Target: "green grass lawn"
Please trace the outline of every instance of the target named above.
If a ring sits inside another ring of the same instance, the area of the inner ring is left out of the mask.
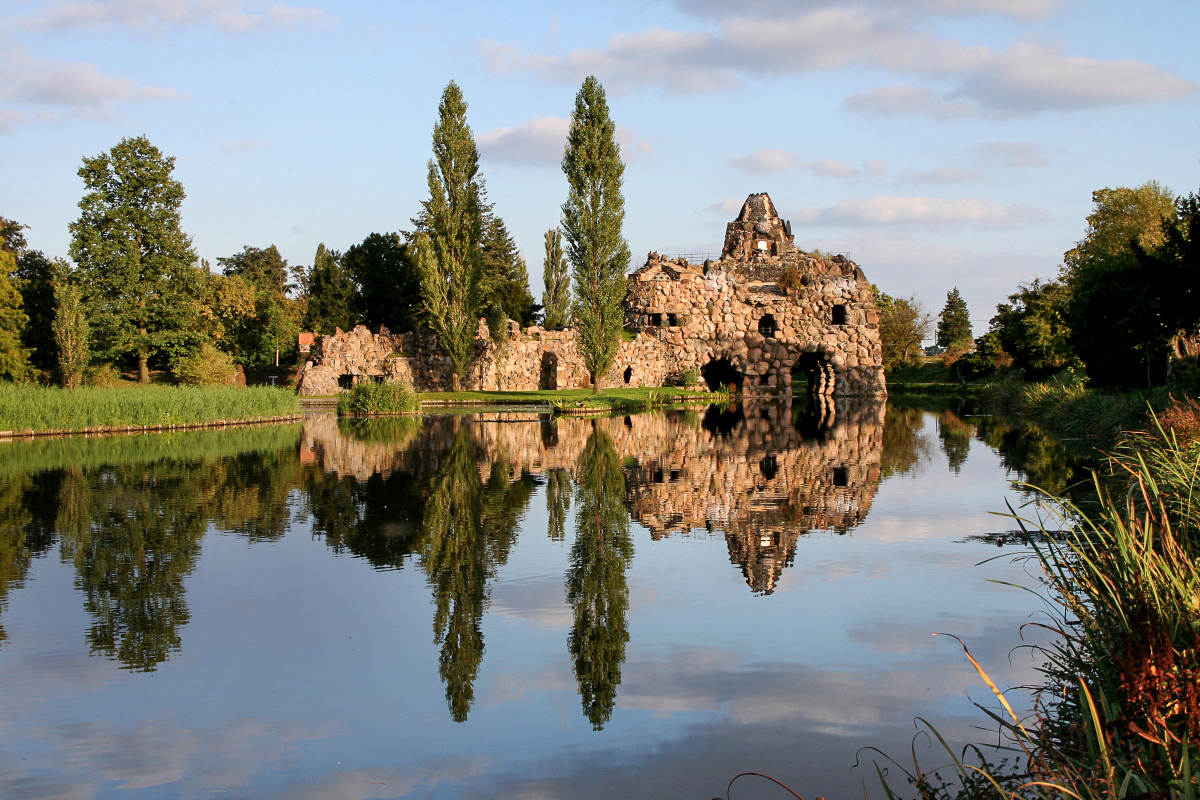
[[[298,399],[293,390],[267,387],[197,387],[150,385],[114,388],[85,387],[72,391],[58,388],[8,384],[0,386],[0,431],[18,431],[74,430],[102,427],[191,425],[227,421],[242,421],[300,413]]]

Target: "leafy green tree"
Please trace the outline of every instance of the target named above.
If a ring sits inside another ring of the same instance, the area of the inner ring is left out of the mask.
[[[254,288],[254,315],[244,319],[234,330],[235,355],[247,363],[256,366],[279,365],[281,353],[294,353],[304,311],[303,304],[288,297],[288,266],[275,245],[263,249],[245,246],[242,252],[217,260],[227,278],[239,278]]]
[[[89,330],[83,307],[81,291],[73,282],[62,281],[55,287],[56,309],[53,321],[53,331],[59,363],[59,370],[62,386],[72,390],[81,386],[90,355],[88,344]]]
[[[22,231],[26,226],[0,217],[0,236],[5,242],[4,248],[14,255],[17,267],[8,276],[21,296],[23,312],[30,318],[22,333],[22,346],[30,351],[30,362],[36,368],[49,371],[57,365],[57,355],[52,326],[55,306],[54,289],[57,282],[65,278],[70,272],[69,265],[62,259],[49,259],[40,251],[29,249]]]
[[[1063,278],[1071,293],[1068,311],[1071,345],[1087,367],[1089,381],[1098,386],[1127,386],[1160,383],[1165,379],[1168,360],[1167,341],[1175,332],[1165,333],[1163,325],[1164,293],[1175,291],[1139,261],[1135,247],[1154,255],[1163,243],[1163,219],[1176,219],[1174,199],[1169,190],[1152,181],[1137,188],[1103,189],[1093,193],[1094,209],[1089,216],[1086,237],[1064,255]]]
[[[633,558],[633,543],[629,528],[629,514],[624,504],[625,490],[623,463],[607,433],[595,426],[579,458],[576,521],[576,538],[571,550],[566,580],[568,602],[573,609],[574,622],[568,637],[568,648],[572,658],[584,712],[596,731],[601,730],[612,716],[629,638],[627,619],[629,595],[626,571]]]
[[[6,249],[5,240],[0,239],[0,376],[13,381],[26,381],[30,376],[29,352],[22,344],[22,335],[29,319],[24,312],[21,297],[7,276],[16,270],[16,259],[13,253]]]
[[[88,191],[80,202],[81,217],[70,225],[71,238],[70,253],[77,267],[99,353],[106,357],[136,355],[140,382],[149,382],[149,358],[159,352],[174,353],[197,345],[193,300],[201,280],[191,242],[180,228],[180,207],[185,195],[182,185],[172,177],[174,158],[165,156],[144,136],[123,139],[108,152],[84,160],[79,173]]]
[[[507,317],[515,320],[524,328],[536,321],[539,308],[530,292],[526,264],[519,252],[502,219],[489,209],[485,212],[482,224],[481,253],[481,270],[482,278],[481,301],[485,307],[497,302]]]
[[[508,350],[509,340],[509,319],[498,299],[494,299],[488,307],[486,318],[490,338],[492,342],[498,389],[503,390],[503,379],[501,363]]]
[[[624,321],[622,304],[627,290],[626,270],[630,261],[630,251],[622,232],[624,201],[621,191],[624,170],[603,88],[595,77],[588,76],[577,94],[562,165],[569,187],[568,199],[562,206],[562,229],[574,275],[574,324],[578,333],[578,344],[595,393],[599,391],[599,380],[611,366],[617,354]]]
[[[307,300],[305,316],[302,325],[305,330],[321,334],[332,334],[336,328],[349,331],[359,322],[361,305],[358,288],[348,270],[343,266],[341,254],[336,251],[328,250],[322,242],[316,251],[313,266],[304,279],[304,293]]]
[[[376,331],[385,326],[394,334],[413,330],[418,320],[421,307],[421,285],[412,250],[397,233],[372,233],[361,243],[350,247],[342,257],[342,265],[360,289],[358,313],[363,324]]]
[[[933,328],[933,318],[926,312],[922,303],[913,296],[907,299],[891,297],[874,287],[879,318],[879,328],[882,350],[882,357],[885,370],[891,370],[915,364],[921,354],[921,344],[931,335]]]
[[[936,342],[938,346],[949,349],[963,347],[969,345],[973,339],[967,304],[955,286],[947,295],[946,303],[938,318]]]
[[[1081,365],[1070,344],[1071,332],[1067,320],[1071,292],[1064,283],[1052,281],[1043,283],[1035,279],[1031,284],[1019,286],[1017,292],[1009,296],[1008,303],[999,304],[990,322],[989,333],[994,333],[996,343],[1011,360],[1011,365],[1022,369],[1030,379],[1041,378],[1065,368]]]
[[[545,310],[545,325],[548,329],[565,327],[569,321],[569,311],[571,303],[569,270],[562,248],[562,233],[557,229],[550,229],[545,234],[545,254],[543,266],[543,278],[545,290],[542,296],[542,303]]]
[[[453,368],[453,388],[457,391],[470,365],[481,305],[482,276],[481,247],[483,205],[481,179],[478,173],[478,152],[471,130],[466,121],[466,105],[459,87],[452,81],[445,89],[439,107],[439,119],[433,130],[434,159],[429,162],[427,181],[431,199],[422,202],[422,213],[414,221],[416,229],[410,240],[416,251],[416,261],[421,283],[425,319],[451,360]]]

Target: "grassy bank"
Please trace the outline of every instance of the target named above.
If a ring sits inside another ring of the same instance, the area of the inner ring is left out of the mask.
[[[103,427],[196,425],[224,421],[239,421],[296,414],[299,410],[298,400],[291,390],[266,387],[193,387],[149,386],[113,389],[86,387],[71,391],[53,388],[0,384],[0,431],[74,431]]]

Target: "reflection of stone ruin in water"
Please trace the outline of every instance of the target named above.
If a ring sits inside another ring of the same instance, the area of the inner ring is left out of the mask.
[[[596,380],[603,387],[657,387],[680,381],[685,374],[701,375],[711,388],[732,384],[758,394],[790,394],[793,377],[805,377],[811,393],[826,396],[882,396],[886,394],[874,293],[861,268],[844,257],[807,254],[795,246],[790,224],[780,218],[767,194],[749,195],[737,219],[728,224],[721,257],[701,263],[649,253],[645,264],[630,275],[624,304],[626,328],[637,336],[620,344],[613,366]],[[447,390],[451,385],[451,365],[434,335],[426,331],[392,334],[383,328],[376,335],[360,325],[352,331],[317,337],[299,380],[300,395],[333,394],[366,380],[403,381],[418,391]],[[507,343],[498,350],[484,320],[480,320],[469,370],[462,380],[463,390],[511,390],[564,389],[590,385],[574,330],[521,329],[510,320]]]
[[[496,462],[506,463],[514,479],[526,470],[536,475],[563,469],[576,479],[579,458],[593,429],[606,432],[625,463],[626,504],[632,517],[649,529],[653,540],[675,535],[725,535],[732,562],[739,565],[754,592],[770,593],[794,556],[797,538],[814,530],[848,533],[865,519],[879,485],[884,416],[882,401],[837,400],[834,408],[799,408],[789,403],[749,404],[704,427],[688,411],[603,418],[561,417],[552,421],[533,413],[496,413],[462,417],[426,417],[424,433],[404,443],[358,441],[346,435],[333,418],[306,421],[302,457],[316,460],[324,470],[365,480],[373,473],[435,471],[457,429],[466,428],[472,433],[480,475],[487,478]]]

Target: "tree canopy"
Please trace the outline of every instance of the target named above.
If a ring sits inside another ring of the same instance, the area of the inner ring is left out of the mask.
[[[968,346],[972,340],[972,332],[967,305],[956,286],[947,294],[946,303],[939,315],[936,344],[947,349]]]
[[[594,390],[599,392],[599,380],[611,366],[618,351],[624,320],[622,304],[627,288],[626,270],[630,261],[629,246],[622,233],[624,202],[621,190],[624,170],[603,88],[595,77],[588,76],[576,97],[562,167],[569,185],[568,199],[562,206],[562,231],[567,244],[567,257],[573,269],[575,302],[573,312],[579,347]]]
[[[562,233],[557,229],[552,229],[545,232],[545,254],[543,264],[543,279],[545,290],[542,296],[545,324],[546,328],[559,328],[567,326],[570,316],[569,311],[571,302],[569,269],[562,248]]]
[[[342,257],[341,264],[359,288],[359,311],[361,322],[377,332],[383,326],[396,333],[412,330],[416,325],[421,307],[421,286],[412,251],[397,233],[371,233],[361,243],[351,246]]]

